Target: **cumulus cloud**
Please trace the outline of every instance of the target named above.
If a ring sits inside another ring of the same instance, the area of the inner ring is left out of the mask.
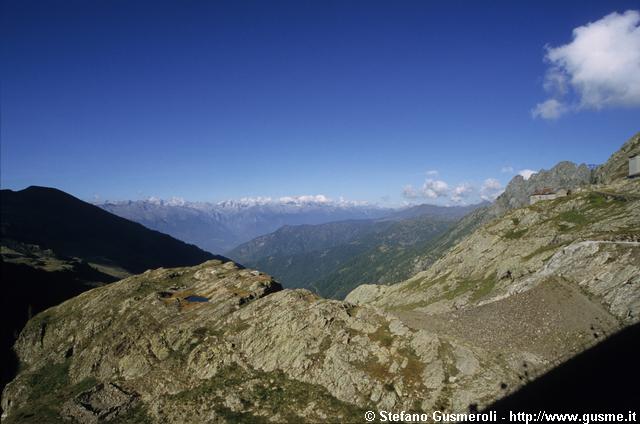
[[[540,118],[552,120],[560,117],[569,110],[567,106],[561,102],[555,99],[550,99],[538,104],[532,109],[531,113],[534,118]]]
[[[406,198],[411,199],[415,199],[419,197],[418,191],[411,185],[406,185],[403,189],[402,195]]]
[[[485,179],[480,189],[480,196],[482,200],[492,201],[496,199],[504,190],[503,186],[497,179],[493,178]]]
[[[449,188],[448,184],[444,181],[440,180],[427,179],[424,184],[422,188],[422,193],[424,197],[433,199],[446,196]]]
[[[511,166],[505,166],[501,168],[501,172],[504,173],[512,173],[514,172],[514,168]]]
[[[439,171],[435,170],[428,170],[427,172],[426,170],[426,175],[429,176],[437,176],[439,173]]]
[[[518,175],[522,176],[525,180],[528,180],[532,175],[537,173],[536,171],[529,169],[523,169],[518,172]]]
[[[547,119],[556,119],[570,110],[595,109],[616,106],[640,106],[640,11],[630,10],[621,14],[616,12],[610,14],[597,21],[573,29],[573,39],[570,43],[556,47],[547,47],[545,59],[549,65],[544,82],[544,88],[552,95],[549,99],[536,105],[532,111],[532,116]]]
[[[449,185],[445,181],[432,179],[427,178],[421,188],[417,189],[412,185],[405,185],[402,192],[403,197],[410,199],[424,198],[431,199],[435,199],[448,196],[449,190]]]
[[[463,202],[465,198],[466,198],[473,193],[473,187],[468,183],[461,183],[453,188],[451,195],[451,200],[455,203],[459,203]]]

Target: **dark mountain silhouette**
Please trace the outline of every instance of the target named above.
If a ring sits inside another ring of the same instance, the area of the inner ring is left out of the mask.
[[[37,245],[45,249],[51,249],[59,255],[78,257],[88,261],[114,263],[132,273],[139,273],[151,268],[195,265],[216,257],[196,247],[177,240],[172,237],[119,217],[56,189],[33,186],[20,191],[2,190],[0,199],[1,203],[0,227],[2,237],[25,243]]]

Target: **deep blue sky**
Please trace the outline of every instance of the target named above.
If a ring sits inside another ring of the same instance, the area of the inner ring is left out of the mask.
[[[564,159],[600,164],[640,127],[640,109],[629,107],[579,111],[556,120],[532,119],[531,108],[546,98],[542,83],[547,65],[543,62],[545,44],[556,46],[570,42],[572,29],[616,11],[638,8],[637,1],[505,1],[386,1],[300,1],[284,2],[262,1],[58,1],[2,0],[1,29],[1,187],[19,189],[33,184],[57,187],[83,198],[120,199],[179,196],[192,200],[217,200],[242,197],[317,194],[359,200],[401,202],[403,185],[421,186],[427,170],[439,170],[438,177],[452,186],[465,181],[478,188],[487,177],[506,183],[512,177],[502,167],[545,169]]]

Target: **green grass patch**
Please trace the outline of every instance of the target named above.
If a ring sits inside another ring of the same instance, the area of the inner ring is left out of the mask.
[[[589,221],[585,215],[575,210],[566,211],[559,214],[558,217],[559,220],[577,225],[584,225]]]
[[[437,285],[446,281],[447,277],[450,275],[451,271],[449,271],[432,280],[424,279],[417,279],[408,283],[403,286],[402,291],[412,291],[419,288],[424,290],[430,287]]]
[[[452,300],[468,292],[472,292],[470,299],[471,303],[483,298],[490,294],[496,283],[496,275],[492,274],[486,278],[463,280],[456,283],[451,290],[445,293],[443,297],[448,300]]]
[[[448,300],[452,300],[463,294],[468,292],[472,290],[476,284],[476,280],[463,280],[461,281],[455,282],[452,288],[444,293],[441,299],[443,298]]]
[[[239,423],[264,423],[268,422],[267,418],[253,413],[254,403],[259,405],[259,410],[266,410],[269,416],[279,415],[284,422],[300,423],[303,419],[297,414],[306,408],[309,403],[313,402],[317,405],[315,409],[323,412],[340,422],[356,422],[361,421],[365,410],[341,401],[330,395],[324,387],[290,379],[283,373],[279,371],[267,372],[256,370],[245,370],[236,366],[229,366],[220,370],[217,374],[194,389],[181,392],[177,394],[168,396],[168,400],[177,405],[184,403],[210,406],[217,414],[230,422]],[[224,397],[226,393],[237,393],[243,405],[243,411],[234,411],[224,406]],[[254,383],[249,386],[245,384],[250,381]]]
[[[544,245],[527,255],[522,258],[527,261],[539,255],[556,251],[565,246],[562,244],[550,244],[548,245]],[[552,254],[548,256],[550,256],[554,253],[550,253]]]
[[[388,324],[385,323],[376,329],[376,331],[368,334],[369,340],[380,343],[382,346],[389,347],[392,345],[394,339],[389,329]]]
[[[362,363],[358,363],[357,366],[363,370],[368,374],[375,379],[379,381],[386,381],[391,380],[393,376],[390,374],[387,366],[379,362],[376,357],[369,356],[366,362]]]
[[[491,293],[494,288],[496,284],[497,279],[495,274],[483,279],[477,281],[475,290],[470,300],[472,302],[476,302],[485,298]]]
[[[602,207],[607,205],[607,201],[606,197],[602,194],[600,193],[592,192],[587,195],[587,202],[589,206],[594,207]]]
[[[516,240],[521,238],[527,233],[528,229],[524,228],[526,229],[515,230],[511,230],[504,234],[504,238],[512,240]]]
[[[29,400],[39,399],[57,391],[61,388],[69,384],[69,379],[68,374],[70,362],[68,360],[64,362],[55,364],[49,364],[29,375],[27,380],[30,387],[32,388],[29,394]]]
[[[145,424],[153,422],[149,416],[145,407],[140,401],[136,405],[125,413],[116,417],[116,418],[109,421],[110,424]]]
[[[2,423],[11,424],[15,423],[28,424],[56,424],[64,421],[60,415],[60,408],[64,402],[89,389],[98,383],[94,378],[87,378],[75,384],[70,384],[68,373],[70,361],[67,360],[61,363],[55,363],[49,364],[27,375],[25,380],[31,389],[28,393],[28,401],[26,405],[13,413]]]
[[[402,374],[404,382],[407,384],[415,386],[423,386],[422,375],[425,369],[425,365],[411,348],[401,348],[398,352],[407,359],[407,365],[399,371]]]

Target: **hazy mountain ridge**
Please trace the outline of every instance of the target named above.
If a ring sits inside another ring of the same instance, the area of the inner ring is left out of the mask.
[[[394,213],[384,218],[373,220],[343,221],[317,225],[295,226],[286,226],[272,233],[243,244],[228,253],[231,258],[250,267],[263,270],[273,276],[287,288],[309,288],[325,297],[341,298],[362,281],[375,282],[390,282],[393,277],[400,279],[408,269],[400,266],[400,259],[416,249],[420,249],[447,230],[454,222],[478,206],[445,207],[432,205],[418,205]]]
[[[358,202],[338,201],[331,201],[323,197],[313,196],[302,196],[278,199],[260,198],[215,203],[195,202],[186,202],[182,200],[164,201],[158,199],[101,203],[97,205],[110,212],[188,242],[193,243],[209,251],[216,252],[225,252],[258,236],[272,232],[285,225],[317,224],[343,220],[379,218],[389,214],[392,210]]]

